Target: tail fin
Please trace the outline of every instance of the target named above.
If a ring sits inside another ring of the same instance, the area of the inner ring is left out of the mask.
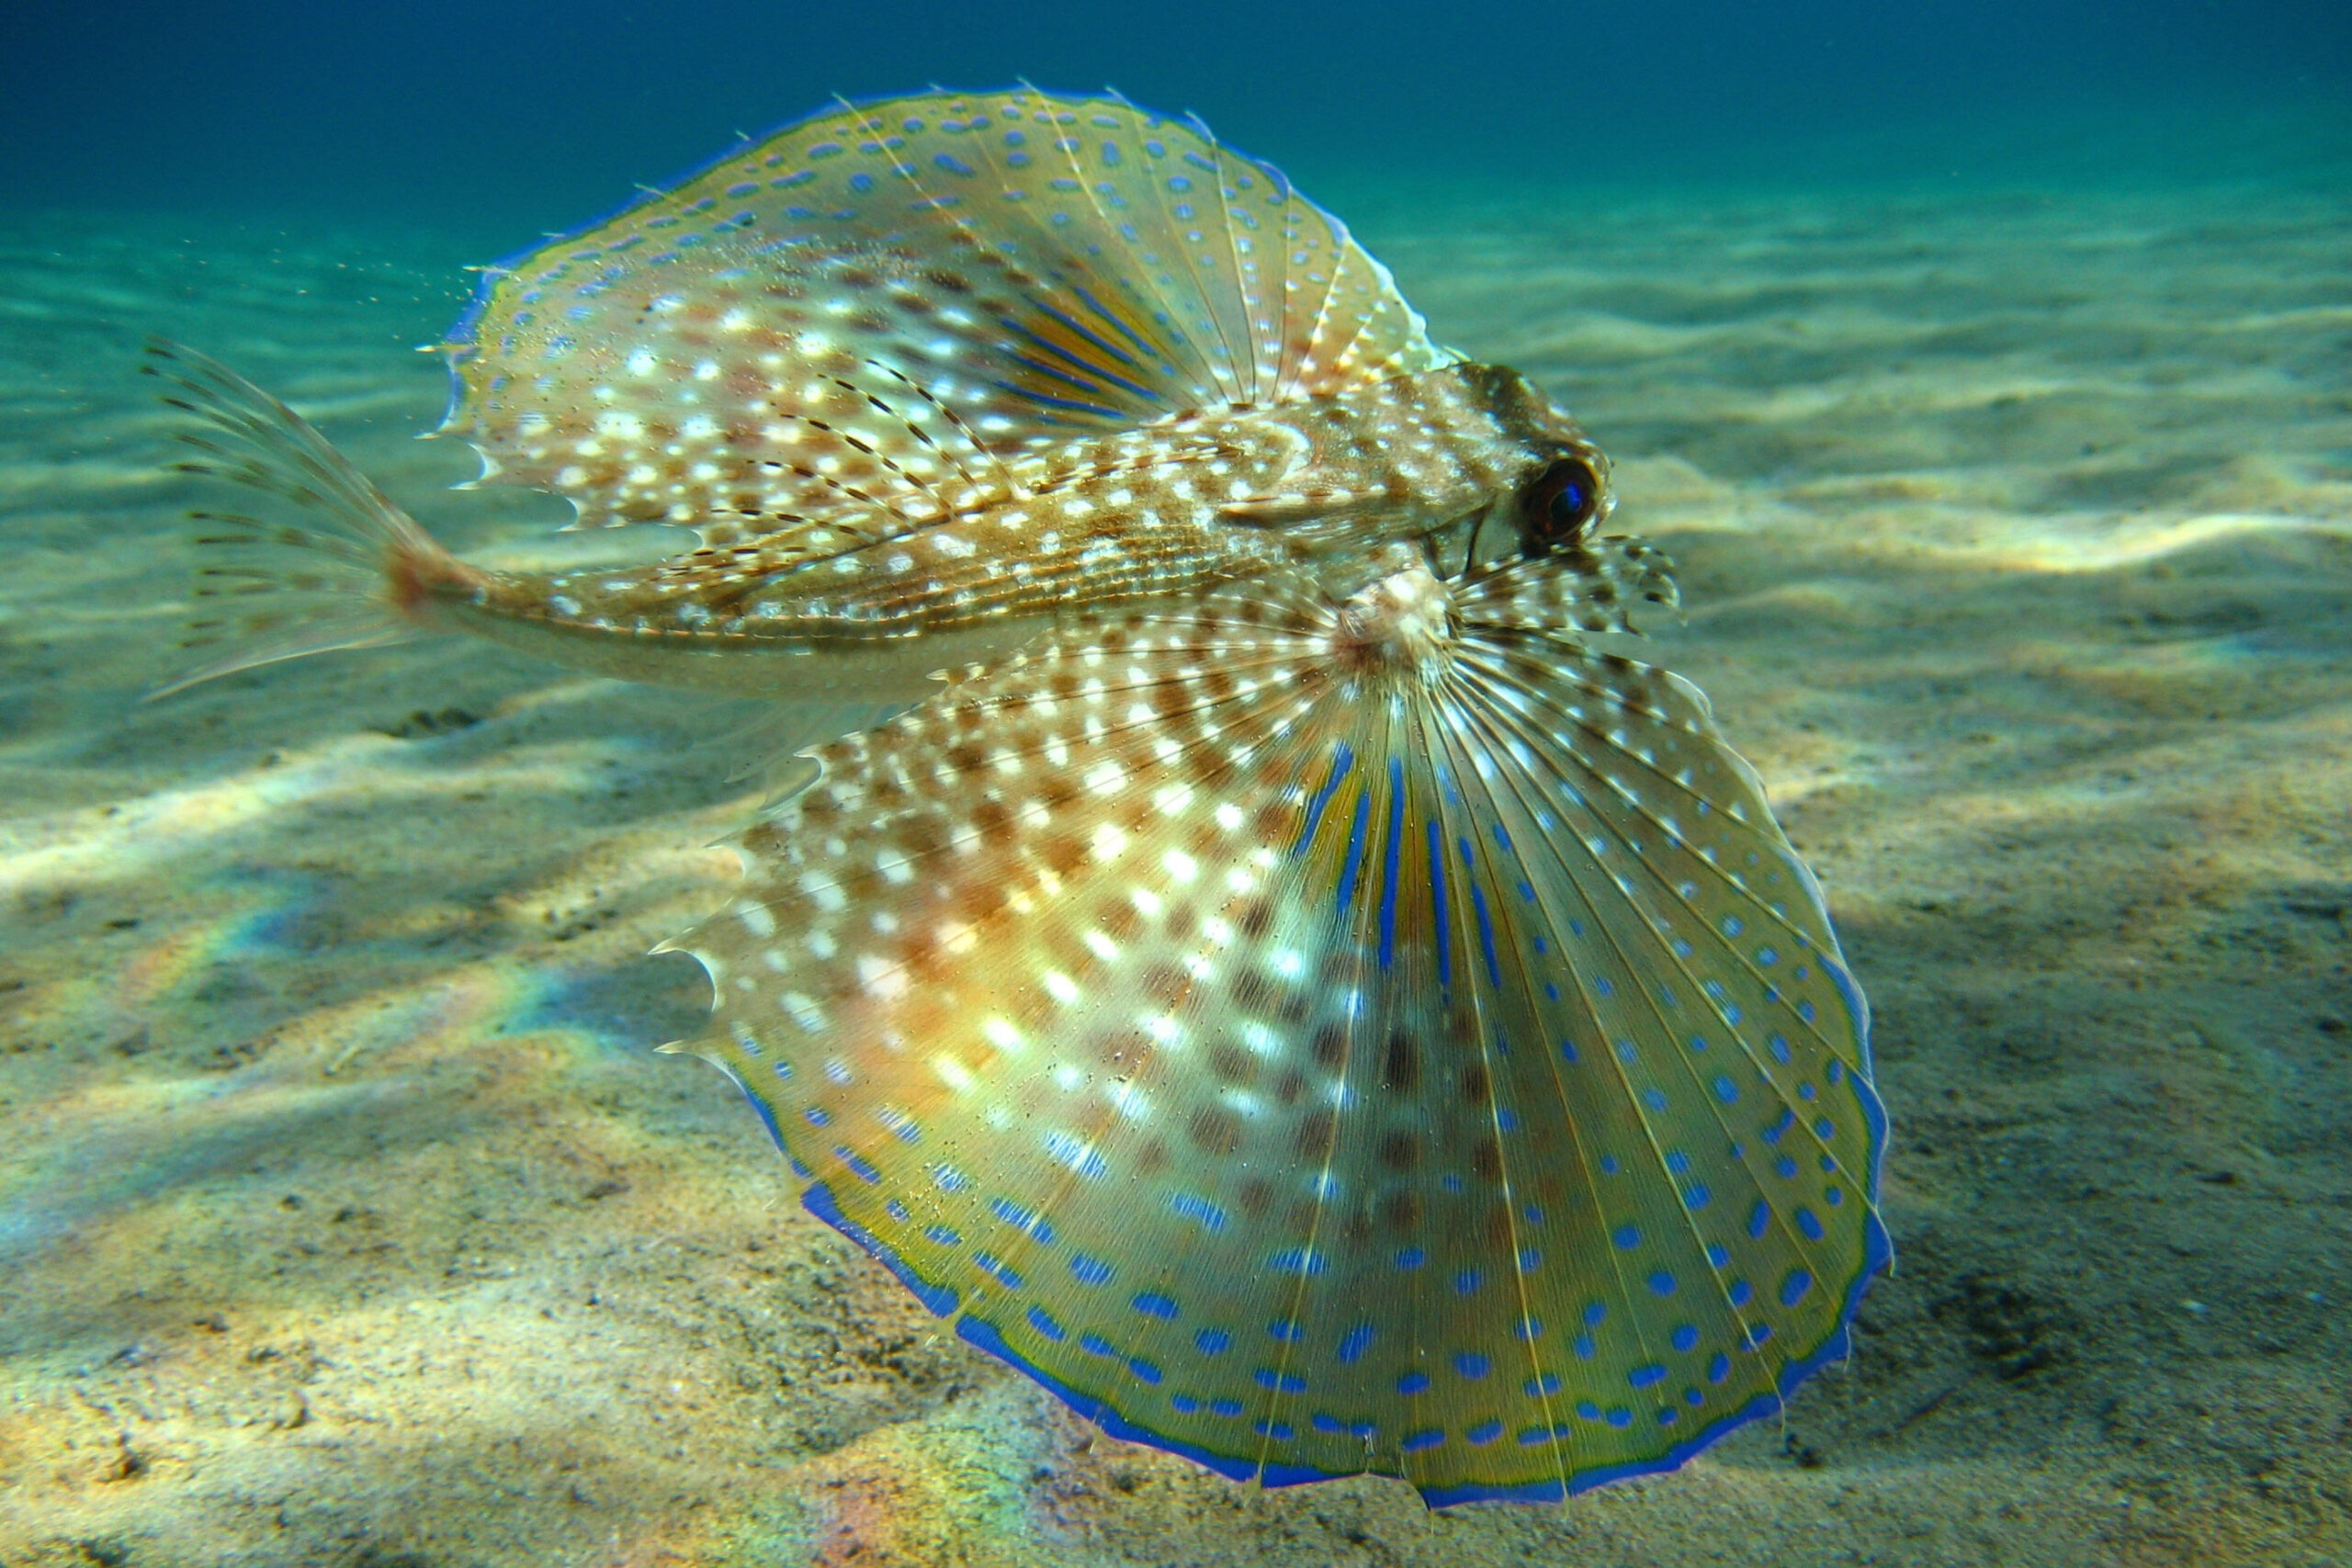
[[[183,648],[198,651],[198,662],[149,692],[150,701],[220,675],[315,653],[397,642],[417,630],[400,585],[421,580],[420,568],[456,564],[445,550],[293,411],[223,366],[182,345],[151,339],[141,371],[167,384],[162,401],[202,420],[209,430],[176,435],[201,457],[172,465],[179,471],[217,476],[298,505],[313,515],[304,523],[273,523],[236,513],[197,511],[194,542],[207,553],[194,592],[198,599],[221,601],[217,612],[192,618]]]

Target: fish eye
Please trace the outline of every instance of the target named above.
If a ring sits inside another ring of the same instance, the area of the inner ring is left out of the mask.
[[[1566,457],[1554,463],[1523,492],[1521,502],[1523,543],[1531,554],[1539,554],[1553,547],[1575,542],[1593,524],[1600,513],[1601,484],[1592,467],[1581,458]]]

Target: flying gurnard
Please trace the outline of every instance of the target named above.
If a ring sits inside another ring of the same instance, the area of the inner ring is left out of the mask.
[[[459,391],[446,427],[482,451],[488,478],[564,494],[585,527],[684,525],[701,547],[650,565],[539,575],[486,570],[451,556],[287,409],[207,358],[159,344],[149,367],[208,425],[195,464],[301,506],[299,525],[215,515],[206,525],[220,650],[194,677],[432,629],[467,633],[611,675],[767,697],[905,705],[894,718],[809,750],[820,774],[737,838],[744,879],[722,909],[674,942],[709,971],[715,1012],[693,1049],[734,1078],[785,1151],[807,1207],[881,1260],[965,1338],[1023,1370],[1107,1430],[1271,1485],[1369,1472],[1406,1477],[1431,1502],[1548,1497],[1677,1465],[1843,1352],[1860,1295],[1889,1257],[1875,1202],[1885,1122],[1871,1083],[1866,1014],[1811,877],[1693,686],[1597,644],[1675,592],[1662,555],[1604,529],[1614,502],[1604,455],[1524,377],[1439,347],[1380,265],[1272,167],[1126,102],[1022,91],[847,105],[737,150],[672,191],[494,270],[447,346]]]

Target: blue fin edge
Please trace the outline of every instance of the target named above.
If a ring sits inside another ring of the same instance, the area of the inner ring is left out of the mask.
[[[1877,1213],[1876,1201],[1888,1135],[1888,1122],[1871,1077],[1867,1004],[1840,960],[1816,953],[1845,996],[1859,1023],[1862,1074],[1850,1075],[1870,1135],[1866,1191],[1871,1206],[1866,1225],[1864,1263],[1849,1284],[1836,1326],[1813,1351],[1784,1367],[1774,1393],[1761,1395],[1655,1457],[1575,1473],[1567,1478],[1510,1484],[1415,1485],[1427,1506],[1437,1510],[1479,1502],[1554,1503],[1614,1483],[1672,1472],[1736,1428],[1781,1410],[1794,1389],[1822,1367],[1849,1355],[1852,1322],[1871,1287],[1893,1261],[1892,1241]],[[1019,1354],[993,1323],[966,1314],[955,1322],[958,1337],[1015,1369],[1114,1438],[1171,1452],[1238,1482],[1255,1478],[1270,1489],[1352,1477],[1364,1472],[1324,1472],[1315,1467],[1258,1461],[1216,1452],[1142,1427],[1107,1400],[1082,1393]],[[887,1244],[843,1213],[827,1183],[813,1180],[802,1194],[803,1207],[875,1258],[933,1314],[944,1318],[955,1314],[961,1302],[954,1289],[925,1280]],[[754,1108],[766,1130],[800,1175],[808,1169],[789,1153],[772,1109],[732,1070],[719,1065]]]

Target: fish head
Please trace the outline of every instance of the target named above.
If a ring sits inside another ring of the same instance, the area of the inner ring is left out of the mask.
[[[1615,505],[1609,460],[1569,415],[1523,376],[1503,366],[1460,362],[1383,380],[1310,405],[1269,411],[1301,439],[1302,458],[1283,477],[1280,493],[1229,502],[1221,509],[1227,519],[1281,529],[1302,552],[1340,555],[1409,542],[1424,546],[1442,561],[1484,567],[1513,559],[1575,554],[1589,547]]]
[[[1462,400],[1477,411],[1484,450],[1468,468],[1486,487],[1482,506],[1465,521],[1470,556],[1480,565],[1516,556],[1531,559],[1578,550],[1593,538],[1616,505],[1608,458],[1569,415],[1524,376],[1506,367],[1467,363],[1430,374],[1455,378]]]

